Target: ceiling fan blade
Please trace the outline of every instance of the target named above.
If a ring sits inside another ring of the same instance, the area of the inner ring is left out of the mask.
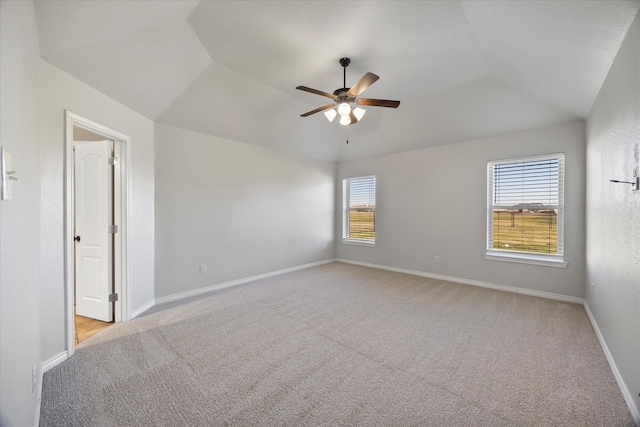
[[[302,116],[300,117],[307,117],[311,115],[328,109],[334,107],[335,104],[328,104],[324,106],[323,106],[308,112],[300,115]]]
[[[397,108],[400,104],[400,101],[392,100],[373,99],[369,98],[362,98],[357,100],[357,105],[373,106],[393,108]]]
[[[296,89],[304,91],[323,96],[333,99],[336,99],[336,96],[332,94],[304,86],[297,86]]]
[[[347,93],[349,96],[356,97],[374,83],[379,79],[379,76],[369,72],[368,71]]]
[[[351,122],[350,121],[349,125],[352,125],[358,122],[358,120],[353,111],[353,108],[349,115]]]

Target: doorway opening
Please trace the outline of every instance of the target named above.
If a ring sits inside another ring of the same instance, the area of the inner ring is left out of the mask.
[[[130,137],[119,132],[68,111],[65,111],[65,124],[65,269],[67,338],[67,357],[74,355],[75,345],[113,323],[129,320],[130,313],[128,221],[129,217]]]

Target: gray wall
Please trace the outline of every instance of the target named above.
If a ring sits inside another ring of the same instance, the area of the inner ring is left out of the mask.
[[[64,260],[64,194],[65,190],[64,173],[64,109],[68,110],[125,134],[131,137],[130,237],[131,303],[133,312],[154,300],[154,125],[152,121],[133,111],[46,62],[41,60],[39,64],[41,94],[40,113],[40,136],[42,143],[42,242],[41,299],[43,362],[66,351]]]
[[[13,199],[0,203],[0,426],[34,426],[37,405],[37,392],[32,391],[32,367],[35,363],[39,374],[41,361],[39,297],[40,243],[40,146],[38,130],[38,69],[39,55],[35,16],[33,3],[1,1],[0,6],[0,122],[0,144],[13,155],[13,167],[19,180],[15,182]]]
[[[156,299],[213,285],[319,261],[334,258],[334,164],[295,157],[274,150],[184,130],[156,123],[156,160],[155,167],[156,189]],[[199,274],[200,264],[207,264],[207,274]]]
[[[630,185],[610,183],[610,179],[629,180],[640,173],[640,46],[639,17],[636,17],[619,51],[593,107],[587,122],[587,239],[586,246],[587,274],[585,286],[586,301],[628,390],[628,396],[635,404],[636,418],[640,416],[640,316],[640,191],[632,192]]]
[[[376,244],[375,248],[341,244],[341,212],[337,213],[337,257],[349,260],[377,264],[458,278],[577,297],[583,297],[584,269],[584,216],[585,126],[583,121],[519,133],[385,156],[339,163],[337,173],[337,189],[343,177],[375,174],[377,179]],[[564,151],[566,164],[565,189],[565,261],[569,262],[566,269],[487,260],[484,256],[486,246],[487,162],[493,160]],[[436,255],[440,256],[440,263],[433,262]],[[337,201],[339,207],[341,203],[339,194]]]
[[[132,137],[131,198],[131,289],[133,310],[147,305],[154,300],[154,127],[153,122],[40,59],[34,6],[32,1],[3,1],[1,5],[1,110],[0,144],[13,154],[14,165],[19,181],[14,185],[14,200],[0,202],[1,239],[0,306],[0,425],[33,425],[37,407],[37,392],[32,392],[32,365],[36,364],[39,378],[41,363],[66,352],[66,305],[63,263],[64,194],[64,109],[69,110],[126,134]]]

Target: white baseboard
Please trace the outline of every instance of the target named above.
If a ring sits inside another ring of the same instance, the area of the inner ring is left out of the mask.
[[[325,260],[297,266],[262,274],[210,286],[180,293],[158,298],[155,299],[155,304],[160,304],[180,300],[185,298],[239,285],[257,280],[275,276],[298,270],[304,269],[329,263],[336,261],[335,258]]]
[[[509,292],[539,297],[572,303],[583,304],[584,298],[569,296],[547,292],[533,290],[514,287],[455,277],[429,273],[419,271],[400,268],[363,262],[348,260],[339,258],[335,261],[346,263],[397,272],[441,280],[470,285],[499,290]]]
[[[34,427],[39,427],[40,421],[41,408],[42,392],[43,379],[44,373],[42,365],[41,364],[39,375],[39,379],[37,395],[36,406],[36,412],[35,416]]]
[[[128,320],[131,320],[137,317],[145,312],[155,306],[156,302],[156,300],[152,300],[143,306],[137,309],[131,313],[131,318]]]
[[[67,360],[68,356],[68,352],[66,350],[50,358],[42,363],[42,369],[41,367],[42,374],[43,374],[54,367]]]
[[[41,403],[42,393],[42,388],[44,373],[68,359],[68,353],[66,350],[50,358],[42,363],[39,376],[39,380],[37,396],[37,408],[36,412],[35,417],[34,427],[38,427],[40,420]]]
[[[605,354],[607,360],[618,385],[625,400],[630,410],[635,423],[636,427],[640,427],[640,409],[636,404],[632,392],[626,385],[619,371],[611,353],[591,311],[585,299],[583,305]]]

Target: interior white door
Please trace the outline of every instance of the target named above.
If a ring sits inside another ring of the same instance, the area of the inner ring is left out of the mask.
[[[109,230],[112,213],[112,167],[109,160],[113,152],[113,141],[108,141],[74,142],[75,246],[75,295],[76,314],[108,322],[113,321],[113,303],[109,301],[109,296],[112,292],[112,269],[111,265],[112,239]]]

